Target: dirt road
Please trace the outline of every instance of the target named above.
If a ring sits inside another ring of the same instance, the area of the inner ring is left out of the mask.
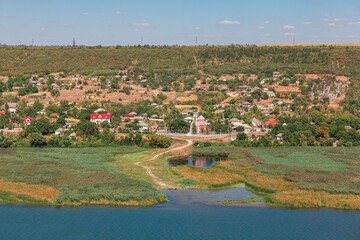
[[[153,158],[136,162],[135,161],[135,165],[140,166],[146,169],[146,173],[151,177],[154,183],[162,188],[167,188],[178,187],[167,183],[155,175],[153,173],[150,167],[142,165],[142,163],[144,163],[152,161],[156,159],[160,156],[167,153],[172,151],[177,150],[183,149],[192,145],[193,141],[191,140],[186,140],[187,142],[188,143],[184,145],[179,147],[174,147],[160,153],[156,154]]]

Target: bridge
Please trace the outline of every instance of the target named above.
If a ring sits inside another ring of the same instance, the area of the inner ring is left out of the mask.
[[[222,140],[226,138],[228,138],[230,141],[231,135],[230,133],[216,133],[210,134],[198,133],[194,134],[190,133],[185,133],[165,132],[156,132],[157,135],[160,135],[169,137],[173,139],[179,140],[183,140],[188,141],[186,140],[199,141],[203,141],[218,140]]]

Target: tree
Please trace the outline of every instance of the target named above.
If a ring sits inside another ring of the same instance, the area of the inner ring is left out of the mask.
[[[30,146],[35,147],[42,147],[47,145],[45,137],[44,138],[41,134],[37,133],[32,133],[34,134],[31,134],[29,139],[30,145]]]
[[[75,130],[78,135],[83,137],[96,136],[99,134],[98,126],[94,123],[92,122],[86,121],[82,120],[84,121],[81,121],[75,125]]]
[[[137,132],[134,138],[134,141],[136,145],[141,146],[142,144],[142,137],[141,133]]]
[[[42,133],[40,134],[46,135],[53,132],[52,126],[47,118],[39,118],[41,119],[34,120],[32,121],[31,126],[32,126],[37,129],[37,132]]]
[[[243,132],[245,130],[244,126],[238,126],[237,128],[236,126],[236,131],[239,132]]]
[[[34,110],[37,112],[42,110],[43,108],[44,110],[44,105],[38,100],[36,100],[33,105]]]
[[[180,118],[178,118],[170,122],[169,127],[169,128],[171,131],[182,132],[188,132],[189,130],[190,124],[184,120]]]
[[[247,135],[244,133],[238,133],[237,136],[237,140],[247,140]]]

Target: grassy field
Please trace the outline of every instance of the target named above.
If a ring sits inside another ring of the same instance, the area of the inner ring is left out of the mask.
[[[253,148],[247,149],[236,147],[211,147],[195,149],[193,153],[203,155],[228,155],[228,160],[217,163],[214,168],[222,169],[232,174],[237,174],[243,177],[247,188],[255,192],[266,195],[265,200],[269,203],[289,207],[325,207],[349,209],[360,209],[360,148],[356,147],[351,148],[313,147],[290,147],[268,148]],[[211,186],[213,178],[209,177],[207,185]],[[203,169],[204,172],[209,171],[209,176],[211,170]]]
[[[45,148],[41,149],[27,148],[20,148],[0,151],[0,189],[1,193],[0,198],[5,202],[18,199],[18,202],[45,201],[51,204],[65,204],[69,205],[92,204],[135,205],[152,205],[166,200],[165,195],[160,191],[152,187],[151,182],[136,179],[124,173],[119,172],[111,163],[118,154],[140,154],[144,149],[132,147],[113,147],[109,148],[58,149],[54,148]]]

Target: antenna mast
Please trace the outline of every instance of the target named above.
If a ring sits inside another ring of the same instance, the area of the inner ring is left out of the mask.
[[[195,41],[195,46],[199,45],[198,44],[198,40],[197,35]]]
[[[141,36],[141,45],[143,45],[143,36]]]
[[[75,48],[76,47],[75,38],[73,38],[73,48]]]

